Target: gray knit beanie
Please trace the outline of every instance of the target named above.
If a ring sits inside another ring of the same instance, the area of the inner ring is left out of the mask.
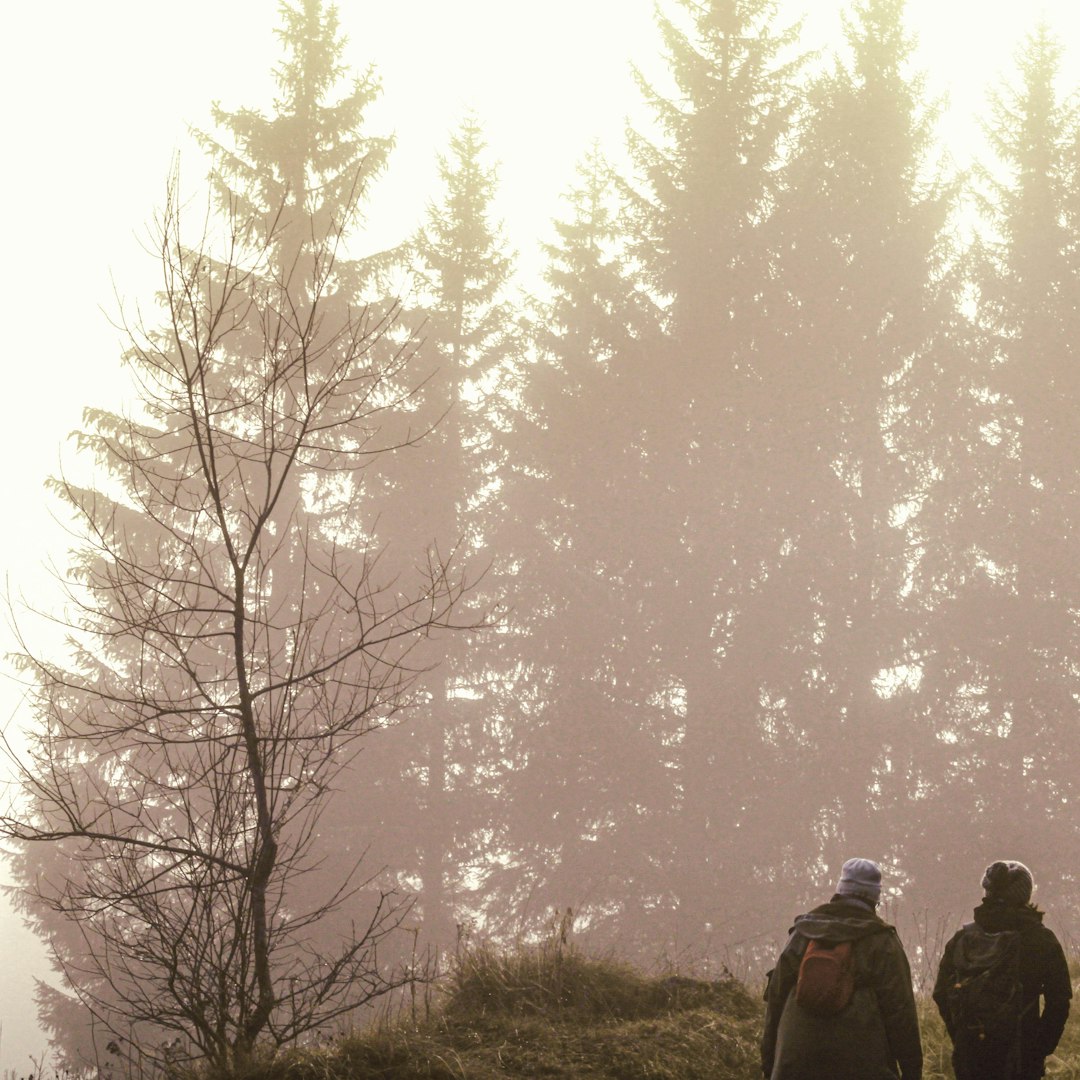
[[[851,858],[843,864],[841,876],[836,888],[837,895],[857,898],[876,905],[879,901],[881,889],[881,872],[879,866],[871,860],[860,858]]]
[[[1021,862],[1010,860],[1001,860],[993,863],[987,867],[982,880],[982,886],[988,899],[999,899],[1010,905],[1023,906],[1029,902],[1033,891],[1033,877],[1029,869]]]

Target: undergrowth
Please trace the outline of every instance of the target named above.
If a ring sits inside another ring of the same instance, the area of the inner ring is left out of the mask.
[[[258,1080],[493,1080],[511,1077],[582,1078],[586,1080],[739,1080],[760,1075],[758,1048],[761,1008],[739,981],[728,979],[710,982],[684,977],[650,978],[613,959],[587,957],[569,946],[548,944],[504,954],[485,946],[471,946],[460,953],[440,1000],[427,1017],[408,1016],[342,1037],[325,1046],[287,1051],[260,1071]]]
[[[763,1008],[760,997],[733,978],[707,981],[684,977],[649,977],[614,959],[589,957],[559,940],[506,953],[482,945],[462,948],[438,1001],[321,1045],[285,1051],[244,1080],[500,1080],[541,1077],[558,1080],[760,1080],[759,1045]],[[949,1041],[932,1002],[919,1000],[925,1059],[924,1080],[953,1080]],[[1047,1061],[1047,1075],[1062,1080],[1080,1080],[1080,1020],[1069,1024],[1057,1054]]]

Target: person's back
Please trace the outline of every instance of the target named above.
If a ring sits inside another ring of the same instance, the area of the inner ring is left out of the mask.
[[[762,1041],[763,1074],[773,1080],[881,1080],[903,1076],[904,1080],[920,1080],[922,1067],[921,1045],[908,963],[894,928],[883,922],[874,912],[880,893],[880,869],[869,860],[855,859],[846,861],[833,900],[796,919],[789,939],[767,984],[765,1028]],[[816,1004],[819,995],[808,995],[799,987],[801,969],[804,984],[812,977],[806,973],[818,946],[827,951],[836,944],[849,945],[853,980],[831,1005]],[[804,964],[809,949],[812,958]]]
[[[946,945],[938,971],[933,996],[953,1042],[953,1066],[958,1080],[1037,1080],[1044,1075],[1045,1058],[1055,1049],[1069,1012],[1071,985],[1066,959],[1056,936],[1043,923],[1043,914],[1030,902],[1033,886],[1032,874],[1022,863],[1001,860],[988,867],[981,882],[986,895],[974,913],[974,921],[957,932]]]

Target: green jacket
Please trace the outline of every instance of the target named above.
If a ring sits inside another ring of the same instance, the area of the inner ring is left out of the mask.
[[[849,899],[837,898],[797,918],[774,971],[770,972],[765,998],[767,1005],[762,1047],[762,1073],[773,1080],[881,1080],[922,1080],[922,1050],[909,965],[895,929],[880,919],[869,906]],[[850,1003],[836,1015],[823,1017],[806,1012],[796,1003],[793,992],[803,954],[810,939],[854,942],[855,990]]]

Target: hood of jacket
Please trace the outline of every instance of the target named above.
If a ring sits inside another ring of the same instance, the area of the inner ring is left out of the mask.
[[[853,941],[873,934],[892,931],[892,927],[881,919],[871,910],[864,905],[843,900],[834,900],[796,918],[791,930],[811,940],[826,940],[834,942]]]

